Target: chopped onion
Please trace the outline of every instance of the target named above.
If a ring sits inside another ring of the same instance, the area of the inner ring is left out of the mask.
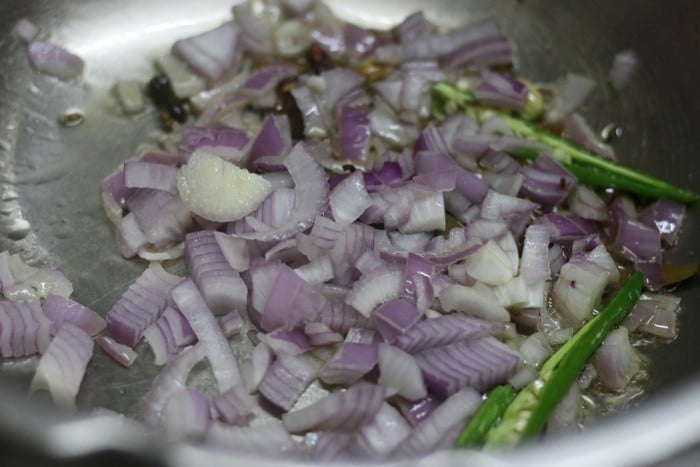
[[[172,298],[181,312],[186,318],[200,342],[205,346],[208,359],[211,365],[220,391],[224,392],[232,387],[242,383],[237,361],[230,345],[194,283],[189,279],[185,279],[172,289]]]
[[[332,393],[309,406],[283,415],[282,420],[285,427],[290,433],[298,433],[316,429],[331,429],[343,431],[352,431],[371,422],[384,403],[385,390],[378,386],[367,383],[358,383],[344,391],[340,391]]]
[[[397,394],[409,400],[413,401],[427,397],[427,391],[418,365],[413,357],[405,351],[387,344],[380,344],[378,351],[378,359],[380,375],[378,380],[378,384],[386,388],[388,397]]]
[[[29,57],[33,66],[39,71],[65,80],[72,79],[83,73],[84,63],[80,57],[57,45],[51,43],[39,41],[31,41],[28,46]]]
[[[93,353],[94,344],[91,338],[86,332],[70,323],[64,323],[51,342],[40,360],[31,384],[31,391],[48,390],[55,404],[70,409],[75,409],[75,398],[79,390],[88,363]]]

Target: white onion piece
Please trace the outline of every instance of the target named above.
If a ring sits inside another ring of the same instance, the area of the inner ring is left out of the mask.
[[[285,427],[291,433],[301,433],[316,429],[331,429],[343,431],[351,431],[371,422],[384,403],[385,389],[378,386],[363,382],[354,385],[344,391],[336,391],[309,406],[283,415],[282,420]]]
[[[632,50],[626,50],[616,54],[614,58],[613,63],[609,72],[608,79],[613,87],[618,91],[622,91],[629,83],[636,72],[639,64],[639,59],[636,53]]]
[[[495,303],[495,296],[488,297],[473,288],[460,285],[453,285],[442,292],[439,298],[441,305],[445,311],[458,311],[465,312],[476,317],[491,321],[497,321],[506,322],[510,321],[510,315],[506,309]]]
[[[297,268],[295,268],[295,272],[311,285],[315,285],[332,280],[335,276],[332,261],[329,256],[323,256],[313,260],[308,263]]]
[[[566,324],[574,326],[578,326],[584,320],[591,316],[593,309],[600,300],[607,284],[610,273],[605,269],[598,265],[588,261],[577,258],[573,258],[561,268],[560,275],[552,289],[552,302],[554,306],[561,314]]]
[[[250,393],[255,392],[266,373],[272,361],[272,352],[268,345],[262,341],[253,349],[251,360],[243,366],[243,373],[246,387]]]
[[[160,427],[163,408],[171,396],[186,387],[187,379],[193,367],[207,355],[207,349],[203,344],[199,343],[195,345],[187,348],[170,361],[166,366],[156,377],[153,381],[151,388],[145,397],[144,408],[144,420],[146,424],[152,427]]]
[[[167,54],[156,60],[156,64],[169,78],[174,92],[177,97],[184,98],[193,96],[205,90],[206,88],[206,82],[199,76],[194,73],[181,61],[173,55]]]
[[[28,43],[34,40],[37,35],[39,31],[38,27],[36,25],[26,18],[22,18],[14,25],[13,32],[23,40]]]
[[[404,457],[424,455],[436,446],[448,432],[457,424],[463,424],[465,419],[473,414],[481,404],[481,395],[472,388],[467,387],[453,394],[422,420],[394,451],[397,456]]]
[[[354,283],[352,288],[345,298],[345,303],[351,306],[365,317],[369,317],[374,309],[378,306],[387,301],[399,297],[403,291],[404,284],[402,271],[394,269],[386,269],[382,268],[381,270],[374,270],[362,276],[359,280]]]
[[[512,261],[502,248],[493,240],[489,240],[474,252],[467,256],[464,261],[465,265],[470,276],[489,285],[502,285],[513,279],[513,272]]]
[[[214,237],[216,242],[219,246],[223,255],[229,263],[232,268],[237,271],[244,271],[248,269],[250,261],[250,254],[245,240],[238,238],[234,236],[225,234],[221,232],[215,232]]]
[[[618,391],[625,388],[641,367],[641,359],[629,342],[629,336],[627,328],[620,327],[609,333],[595,355],[595,365],[599,379],[603,386],[609,390]]]
[[[380,375],[378,380],[378,384],[387,388],[387,396],[397,394],[407,399],[412,401],[420,399],[427,395],[427,391],[418,365],[415,360],[411,355],[397,347],[382,343],[379,346],[379,367]]]
[[[546,433],[559,433],[565,430],[575,430],[578,417],[582,407],[581,394],[581,389],[578,383],[574,382],[561,400],[556,406],[547,420]]]
[[[237,362],[231,346],[220,328],[213,314],[206,304],[202,296],[195,285],[190,279],[186,279],[172,289],[172,297],[181,312],[185,316],[200,342],[206,347],[207,355],[220,391],[224,392],[233,387],[242,383]]]
[[[364,212],[368,208],[372,205],[372,201],[365,187],[362,172],[355,171],[337,185],[331,192],[329,202],[335,221],[342,225],[349,225],[360,217]]]
[[[224,160],[213,154],[203,151],[196,151],[192,155],[187,164],[180,169],[177,178],[177,186],[181,199],[192,212],[209,220],[220,222],[227,222],[241,219],[255,210],[272,191],[270,182],[261,177]]]
[[[196,389],[190,388],[185,388],[174,393],[167,401],[163,409],[162,416],[162,422],[166,437],[171,440],[197,440],[203,437],[211,423],[210,403],[206,396]]]
[[[144,110],[145,104],[142,88],[142,84],[134,80],[122,80],[117,82],[114,88],[114,92],[122,108],[126,114],[136,114]]]
[[[576,110],[587,98],[595,86],[596,82],[587,77],[569,72],[566,77],[556,86],[556,95],[553,103],[546,113],[546,120],[552,122],[558,122]]]
[[[274,420],[262,425],[251,427],[236,427],[214,422],[206,434],[205,443],[237,453],[252,453],[269,455],[293,453],[299,446],[279,422]]]
[[[2,294],[9,300],[22,300],[45,299],[49,294],[53,294],[68,298],[73,292],[73,287],[71,283],[61,271],[51,269],[32,267],[23,262],[19,255],[15,254],[6,256],[7,266],[12,277],[7,284],[3,283]]]
[[[411,430],[409,425],[397,409],[385,402],[371,423],[360,428],[357,435],[357,442],[365,452],[378,456],[384,456],[388,454],[404,439],[410,434]]]
[[[307,25],[298,20],[290,20],[280,24],[273,32],[275,47],[278,53],[284,57],[291,57],[299,54],[307,49],[311,41],[311,30]]]
[[[88,362],[92,355],[94,344],[89,335],[81,329],[69,323],[64,323],[46,350],[39,362],[29,391],[48,390],[55,404],[68,409],[75,409],[75,398],[79,390]]]

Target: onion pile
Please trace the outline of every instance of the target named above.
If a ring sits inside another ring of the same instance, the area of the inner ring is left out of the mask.
[[[611,147],[600,141],[576,110],[597,83],[585,77],[570,74],[550,89],[554,98],[543,103],[537,88],[512,73],[516,49],[492,19],[450,31],[437,31],[419,11],[384,33],[340,21],[320,2],[288,0],[236,5],[233,19],[209,31],[177,41],[158,65],[165,73],[147,87],[154,104],[164,110],[170,132],[162,146],[141,151],[102,181],[106,216],[114,223],[118,248],[126,259],[138,256],[152,262],[107,313],[106,320],[70,300],[59,279],[52,296],[30,288],[38,272],[21,267],[14,258],[0,255],[0,279],[7,301],[0,304],[0,353],[7,358],[42,352],[33,387],[47,389],[58,403],[72,406],[92,350],[92,335],[106,353],[125,366],[142,357],[164,366],[146,397],[144,423],[171,439],[258,453],[286,453],[305,458],[415,456],[450,447],[486,392],[504,382],[520,388],[534,379],[543,360],[594,314],[603,299],[633,267],[646,273],[648,292],[624,324],[602,346],[593,363],[604,390],[623,391],[638,374],[642,362],[628,338],[638,333],[673,338],[679,300],[657,292],[663,285],[663,245],[674,245],[686,211],[683,205],[665,199],[640,207],[625,193],[599,192],[580,184],[575,176],[547,154],[548,148],[512,134],[496,113],[487,119],[456,111],[441,119],[432,119],[432,84],[446,79],[472,90],[480,103],[560,124],[568,137],[604,157],[615,157]],[[212,369],[217,393],[208,395],[188,385],[189,371],[205,358]],[[188,278],[167,273],[161,262],[184,258]],[[233,352],[230,339],[250,340],[253,354],[246,358]],[[532,163],[515,160],[508,154],[523,149],[541,154]],[[144,337],[154,355],[137,355],[133,349]],[[573,423],[563,407],[551,426]],[[566,402],[574,410],[581,395],[577,385]],[[21,37],[33,37],[30,27],[20,24]],[[326,395],[309,401],[319,386]],[[616,83],[628,75],[618,70]]]

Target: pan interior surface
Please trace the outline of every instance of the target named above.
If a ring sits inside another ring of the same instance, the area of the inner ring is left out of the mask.
[[[74,283],[74,299],[104,315],[145,266],[143,261],[121,259],[116,247],[112,227],[102,211],[99,181],[135,152],[140,143],[157,139],[157,117],[154,110],[125,118],[110,90],[117,79],[135,79],[145,83],[154,74],[153,59],[167,51],[174,40],[213,27],[230,17],[231,1],[218,0],[154,2],[127,0],[121,2],[65,0],[39,1],[3,0],[0,11],[5,33],[0,42],[0,170],[0,241],[2,249],[20,253],[31,263],[56,266]],[[518,73],[534,81],[551,82],[571,71],[594,78],[599,84],[582,111],[594,129],[615,122],[623,131],[614,146],[622,162],[684,187],[698,189],[700,174],[700,89],[697,85],[700,45],[700,8],[695,2],[682,0],[672,10],[652,0],[612,2],[604,1],[511,0],[367,1],[328,1],[341,18],[386,30],[417,9],[423,9],[429,21],[450,28],[495,16],[518,47]],[[696,335],[700,334],[700,316],[693,310],[700,297],[700,283],[696,277],[676,290],[683,299],[679,338],[670,345],[648,345],[642,350],[649,358],[647,396],[634,402],[637,412],[664,402],[665,396],[699,390],[693,379],[700,373]],[[143,398],[159,369],[142,357],[126,371],[97,350],[83,382],[77,405],[86,411],[100,406],[138,418]],[[37,73],[29,65],[22,44],[9,33],[17,19],[27,17],[39,26],[42,38],[61,44],[86,60],[84,78],[66,83]],[[628,88],[618,94],[605,81],[615,53],[632,48],[640,55],[641,68]],[[668,253],[670,262],[698,262],[698,213],[691,209],[678,246]],[[32,374],[30,366],[14,362],[4,364],[3,378],[15,390],[25,391]],[[61,122],[72,112],[82,115],[85,121],[71,128]],[[197,375],[205,385],[206,372]]]

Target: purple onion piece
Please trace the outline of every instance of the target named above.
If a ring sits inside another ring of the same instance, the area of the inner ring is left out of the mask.
[[[186,164],[194,151],[203,150],[212,153],[225,160],[233,163],[237,165],[242,165],[247,155],[250,140],[245,132],[236,128],[224,126],[211,126],[207,127],[193,126],[184,126],[182,129],[182,139],[179,146],[179,159],[181,163]]]
[[[196,341],[196,336],[189,323],[185,317],[175,308],[168,306],[157,320],[148,328],[144,331],[143,335],[154,353],[156,365],[162,365],[166,363],[186,347]]]
[[[490,38],[501,36],[500,25],[494,19],[488,19],[477,23],[465,26],[443,34],[427,35],[416,40],[400,46],[385,46],[378,49],[375,53],[375,58],[381,62],[390,62],[394,63],[417,59],[431,59],[447,56],[457,51],[461,48]]]
[[[322,322],[310,322],[305,324],[304,331],[308,337],[310,345],[314,347],[331,345],[343,342],[343,337],[338,333],[334,331],[326,324]]]
[[[498,384],[506,381],[514,374],[521,357],[504,344],[492,337],[486,337],[480,339],[461,341],[447,346],[431,348],[416,354],[415,358],[422,371],[426,385],[431,392],[441,397],[447,397],[466,387],[474,387],[481,393]]]
[[[91,336],[95,336],[104,330],[106,326],[105,320],[98,314],[86,307],[72,300],[54,294],[50,294],[43,303],[42,309],[47,318],[51,321],[53,330],[58,330],[64,322],[68,322],[82,329]]]
[[[135,216],[141,229],[150,243],[157,248],[166,248],[183,240],[186,233],[193,225],[191,214],[179,197],[162,190],[140,189],[127,200],[127,207]]]
[[[584,118],[579,113],[572,113],[563,119],[564,129],[564,133],[567,138],[584,148],[589,150],[597,154],[606,159],[615,160],[616,156],[613,148],[608,144],[604,143],[592,129],[588,125]]]
[[[660,199],[640,213],[639,217],[639,221],[648,226],[655,226],[661,235],[662,240],[666,242],[669,246],[675,245],[676,241],[684,220],[686,213],[686,208],[684,204],[672,200]]]
[[[258,390],[269,402],[286,411],[290,410],[301,395],[317,376],[320,364],[313,356],[297,356],[281,355],[269,368],[258,386]]]
[[[487,37],[467,44],[447,56],[442,64],[448,69],[480,69],[495,66],[507,66],[512,64],[514,58],[513,47],[509,39],[503,36]]]
[[[255,402],[251,396],[240,386],[236,386],[231,388],[213,400],[213,406],[222,421],[228,424],[235,425],[247,425],[251,412],[255,406]]]
[[[119,343],[127,345],[133,348],[139,340],[142,334],[158,317],[165,308],[172,288],[181,279],[167,272],[157,263],[152,263],[129,288],[108,312],[106,317],[107,327],[107,335]]]
[[[223,314],[235,310],[244,310],[247,303],[247,288],[237,271],[232,268],[223,253],[216,239],[214,230],[202,230],[187,235],[185,242],[185,257],[188,270],[193,280],[201,292],[209,308],[216,314]]]
[[[523,179],[519,194],[520,197],[529,199],[537,203],[546,211],[550,211],[564,201],[577,183],[576,177],[549,156],[542,154],[532,164],[525,166],[522,170]]]
[[[522,109],[526,102],[527,98],[528,88],[525,84],[509,75],[486,70],[482,70],[481,75],[482,81],[474,90],[475,97],[482,103],[486,105],[516,110]]]
[[[51,323],[44,314],[38,300],[22,300],[11,302],[13,301],[0,302],[0,357],[18,357],[32,355],[36,353],[45,353],[49,345]]]
[[[333,357],[327,361],[321,369],[319,376],[322,381],[328,384],[336,384],[349,385],[357,381],[372,370],[378,362],[378,352],[377,345],[373,344],[352,343],[346,342],[341,346]]]
[[[78,56],[71,53],[62,47],[51,43],[39,41],[34,41],[29,43],[28,50],[29,57],[32,64],[37,71],[66,80],[71,79],[83,73],[84,66],[84,61]]]
[[[281,226],[249,234],[241,234],[240,237],[251,240],[267,241],[285,239],[311,226],[315,217],[326,210],[328,201],[328,178],[324,171],[311,156],[306,145],[302,142],[297,144],[285,158],[284,163],[291,175],[295,183],[294,196],[294,210]]]
[[[416,40],[424,38],[429,35],[430,32],[428,23],[422,11],[417,11],[407,16],[396,28],[396,31],[402,44],[410,43]]]
[[[191,69],[211,83],[219,81],[232,74],[237,70],[241,56],[239,41],[239,27],[231,21],[211,30],[192,37],[176,41],[172,48],[172,53],[188,65]]]
[[[367,157],[369,147],[370,131],[370,121],[366,114],[361,110],[354,107],[346,106],[340,110],[338,142],[340,150],[340,158],[353,161],[364,161]]]
[[[253,269],[253,294],[256,295],[259,291],[263,296],[257,310],[262,313],[261,328],[268,331],[280,328],[293,328],[306,322],[315,320],[326,305],[326,299],[285,264],[278,264],[276,273],[269,278],[260,273],[264,272],[259,268]],[[261,282],[271,280],[269,284]],[[253,306],[257,306],[254,300]]]
[[[474,318],[461,313],[452,313],[441,317],[426,319],[417,323],[397,338],[395,345],[400,348],[410,353],[414,353],[431,348],[447,345],[465,340],[477,339],[495,333],[503,328],[503,325]]]
[[[30,391],[42,390],[48,390],[55,404],[64,408],[75,409],[75,398],[79,390],[88,362],[93,354],[94,344],[88,333],[69,323],[64,323],[46,350],[39,362],[32,382]]]
[[[654,227],[650,227],[638,221],[630,219],[626,219],[621,221],[618,225],[616,235],[614,239],[614,248],[623,256],[627,259],[633,262],[660,262],[662,257],[661,240],[661,233]]]
[[[103,335],[97,337],[95,340],[102,350],[114,360],[125,367],[130,367],[136,359],[138,355],[131,347],[118,343],[109,337]]]
[[[402,335],[406,333],[409,329],[419,321],[422,315],[414,304],[402,299],[394,299],[385,303],[375,310],[373,314],[378,330],[386,342],[393,343]]]
[[[299,328],[289,329],[284,329],[276,330],[260,336],[263,341],[278,355],[286,354],[287,355],[298,355],[307,351],[310,349],[309,339],[302,329]]]
[[[540,218],[539,223],[547,227],[549,230],[551,241],[558,242],[574,240],[586,237],[590,235],[599,233],[598,227],[592,222],[577,216],[557,214],[546,214]]]

